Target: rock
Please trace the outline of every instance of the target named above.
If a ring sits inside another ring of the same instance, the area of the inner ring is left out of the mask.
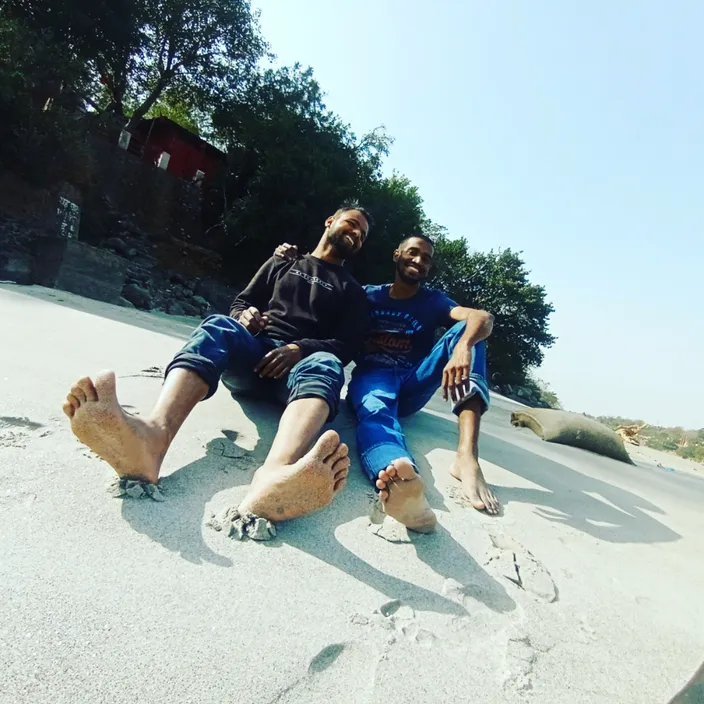
[[[270,539],[276,535],[276,531],[273,525],[267,520],[263,518],[257,517],[254,521],[253,525],[249,526],[246,532],[252,540],[265,541]]]
[[[71,238],[65,245],[65,249],[59,261],[55,263],[55,288],[67,291],[81,296],[114,304],[118,303],[123,290],[127,266],[125,259],[112,252]]]
[[[139,481],[128,481],[125,490],[125,492],[129,497],[137,499],[141,498],[145,495],[145,491],[142,485]]]
[[[201,315],[200,310],[194,306],[189,303],[183,303],[182,306],[183,310],[183,314],[187,316],[197,317]]]
[[[137,256],[138,252],[135,248],[131,248],[127,250],[126,255],[127,257],[131,259]]]
[[[157,502],[161,502],[165,501],[165,497],[158,486],[154,484],[145,483],[143,486],[145,493],[153,500]]]
[[[149,293],[147,291],[136,284],[129,284],[122,290],[122,296],[136,307],[145,310],[149,310],[151,307],[151,299]]]
[[[198,281],[194,288],[194,293],[211,303],[213,308],[218,312],[224,314],[228,314],[231,304],[239,292],[237,289],[222,283],[209,279],[203,279]]]
[[[173,286],[170,290],[170,294],[176,298],[183,300],[188,299],[193,295],[192,290],[182,285],[178,284]]]
[[[171,315],[178,315],[182,316],[186,314],[185,313],[182,304],[176,301],[169,301],[166,307],[166,312]]]
[[[183,277],[179,274],[175,274],[170,277],[170,282],[174,284],[185,285],[185,281]]]
[[[135,305],[128,300],[121,296],[118,300],[118,305],[127,308],[135,309]]]
[[[113,250],[117,253],[126,256],[129,249],[127,245],[124,240],[118,237],[112,237],[105,241],[105,246]]]
[[[197,306],[201,309],[201,313],[208,309],[210,306],[209,302],[202,297],[197,295],[196,295],[191,298],[191,303]]]
[[[0,255],[0,280],[10,281],[24,285],[29,285],[33,283],[32,264],[32,257],[27,253],[16,252],[5,255]]]

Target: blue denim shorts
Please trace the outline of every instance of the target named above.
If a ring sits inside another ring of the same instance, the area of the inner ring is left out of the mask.
[[[274,399],[286,404],[305,398],[322,398],[327,402],[330,409],[328,420],[332,420],[338,412],[341,391],[345,382],[342,362],[335,356],[327,352],[316,352],[298,362],[283,380],[262,379],[253,371],[256,365],[268,351],[288,343],[249,333],[238,321],[223,315],[215,315],[207,317],[192,334],[185,346],[174,358],[166,370],[166,375],[175,368],[188,369],[196,373],[207,383],[209,388],[206,400],[216,392],[221,377],[225,386],[234,394],[254,394]]]

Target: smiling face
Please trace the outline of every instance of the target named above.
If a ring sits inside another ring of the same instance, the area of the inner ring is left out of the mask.
[[[432,264],[434,249],[432,245],[424,239],[416,237],[410,237],[402,243],[394,253],[394,260],[398,276],[404,283],[411,284],[421,283],[428,277]]]
[[[326,222],[326,238],[328,243],[332,245],[338,255],[344,259],[358,252],[366,239],[370,227],[366,217],[360,212],[356,210],[345,210],[329,218]]]

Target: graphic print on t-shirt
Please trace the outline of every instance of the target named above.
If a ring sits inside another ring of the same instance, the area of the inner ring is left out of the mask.
[[[370,324],[371,330],[365,342],[366,360],[387,366],[397,366],[410,367],[414,363],[409,357],[412,350],[413,335],[421,331],[424,327],[411,313],[386,309],[373,309],[370,314]]]
[[[450,322],[449,313],[457,304],[443,293],[437,290],[422,288],[413,297],[406,299],[394,299],[389,296],[390,285],[374,286],[365,286],[365,291],[370,307],[370,326],[366,338],[363,352],[357,361],[362,364],[411,368],[430,352],[433,346],[435,329]]]

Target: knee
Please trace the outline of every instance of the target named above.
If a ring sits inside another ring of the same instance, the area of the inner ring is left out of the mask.
[[[333,354],[326,352],[316,352],[301,360],[296,367],[295,372],[299,375],[309,375],[324,376],[337,383],[341,389],[345,382],[344,371],[344,367],[340,359]]]
[[[222,314],[213,314],[208,316],[200,323],[200,327],[216,327],[222,329],[241,330],[246,331],[245,327],[229,316]]]
[[[246,338],[251,338],[251,335],[243,325],[229,316],[220,314],[213,314],[204,319],[196,330],[202,330],[216,340],[226,340],[228,345],[236,344]]]
[[[393,417],[394,413],[391,406],[382,399],[372,395],[368,395],[354,404],[355,412],[360,423],[382,423],[384,418]]]

